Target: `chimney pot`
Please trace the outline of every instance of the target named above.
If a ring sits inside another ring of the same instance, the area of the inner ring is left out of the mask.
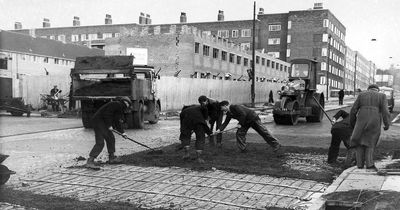
[[[218,12],[218,21],[224,21],[224,11],[220,10]]]
[[[145,20],[145,24],[148,25],[152,24],[151,23],[151,19],[149,14],[146,14]]]
[[[44,18],[43,21],[43,28],[47,28],[50,27],[50,20],[48,18]]]
[[[145,24],[146,22],[145,18],[145,14],[141,12],[140,13],[139,20],[139,24]]]
[[[264,14],[264,8],[259,8],[259,13],[257,14],[261,15]]]
[[[75,16],[74,17],[73,22],[73,26],[80,26],[80,22],[79,17]]]
[[[111,24],[112,24],[112,20],[111,15],[107,14],[106,14],[105,23],[106,25]]]
[[[181,12],[180,19],[180,23],[186,23],[187,21],[187,17],[185,12]]]
[[[16,29],[14,30],[22,29],[22,25],[21,22],[15,22],[14,28]]]
[[[321,2],[316,2],[318,3],[314,3],[314,8],[312,9],[323,9],[323,3]]]

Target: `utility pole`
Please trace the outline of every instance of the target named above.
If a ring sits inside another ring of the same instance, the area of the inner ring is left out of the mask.
[[[354,89],[353,94],[355,97],[356,93],[356,77],[357,65],[358,53],[356,50],[355,56],[355,60],[354,75]]]
[[[256,3],[254,0],[253,18],[253,22],[252,39],[252,63],[251,61],[252,68],[251,66],[252,72],[251,71],[252,76],[251,93],[251,106],[254,107],[255,107],[255,70],[255,26],[256,8]]]
[[[327,58],[327,63],[326,80],[326,101],[330,100],[329,99],[329,75],[330,59],[330,49],[331,39],[332,37],[329,33],[328,37],[328,41]]]

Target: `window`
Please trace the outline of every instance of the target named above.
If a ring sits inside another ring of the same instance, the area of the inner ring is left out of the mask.
[[[328,19],[324,19],[323,22],[323,27],[329,27],[329,20]]]
[[[249,49],[250,51],[250,43],[241,43],[241,45],[240,45],[242,50],[248,51]]]
[[[209,53],[210,47],[206,45],[203,45],[203,55],[205,56],[209,56]]]
[[[55,58],[54,61],[55,64],[59,64],[59,59],[57,58]]]
[[[274,70],[275,66],[275,62],[273,60],[271,63],[271,66]]]
[[[8,59],[6,58],[0,58],[0,69],[8,70]]]
[[[268,52],[267,54],[275,58],[279,58],[280,54],[279,52]]]
[[[215,48],[213,48],[213,58],[218,58],[219,56],[219,49]]]
[[[114,37],[120,37],[120,33],[116,33],[115,32]]]
[[[256,64],[259,64],[260,60],[260,57],[258,56],[256,56]]]
[[[326,63],[325,62],[321,62],[321,71],[326,71]]]
[[[197,53],[199,53],[200,43],[196,42],[195,43],[195,53],[199,54]]]
[[[227,52],[226,51],[222,51],[221,54],[221,59],[224,61],[228,60],[227,59]]]
[[[112,38],[112,33],[103,33],[103,39],[110,38]]]
[[[286,53],[286,57],[290,57],[291,51],[290,49],[287,49]]]
[[[239,35],[239,31],[237,30],[232,30],[232,36],[230,37],[234,38],[237,38]]]
[[[48,63],[49,62],[49,58],[48,57],[44,57],[43,61],[44,63]]]
[[[284,70],[283,69],[283,65],[281,63],[280,65],[280,71]]]
[[[288,21],[288,29],[291,29],[292,21]]]
[[[251,37],[251,30],[249,29],[242,29],[241,32],[241,37]]]
[[[321,56],[327,56],[327,48],[322,48],[321,51]]]
[[[287,35],[287,43],[291,43],[291,35]]]
[[[74,42],[78,42],[79,40],[79,35],[75,34],[72,34],[71,37],[71,41]]]
[[[267,59],[267,67],[270,67],[270,60]]]
[[[232,63],[234,62],[234,59],[235,55],[231,53],[229,55],[229,62]]]
[[[98,39],[97,34],[89,34],[88,36],[88,40],[97,40]]]
[[[81,34],[81,41],[86,41],[87,39],[87,35],[85,34]]]
[[[269,38],[268,40],[268,44],[271,45],[276,45],[280,44],[280,38]]]
[[[240,65],[241,63],[241,56],[237,56],[236,63]]]
[[[262,60],[262,65],[265,66],[265,58],[262,58],[261,62]]]
[[[281,31],[281,25],[280,24],[278,25],[279,24],[275,24],[273,25],[269,25],[269,31]]]
[[[320,79],[320,83],[321,85],[325,85],[326,83],[326,77],[325,76],[321,76]]]
[[[58,35],[57,40],[63,42],[65,42],[65,35]]]
[[[210,36],[211,35],[211,31],[203,31],[202,34],[202,36]]]
[[[244,66],[248,66],[248,58],[244,58],[244,63],[243,61],[244,65]]]
[[[227,30],[218,30],[218,37],[227,38],[229,37],[229,31]]]
[[[328,42],[328,34],[323,34],[322,37],[322,42]]]
[[[277,63],[276,64],[276,69],[278,70],[279,69],[279,65],[281,64]]]
[[[54,35],[50,35],[50,39],[55,40],[55,36]]]

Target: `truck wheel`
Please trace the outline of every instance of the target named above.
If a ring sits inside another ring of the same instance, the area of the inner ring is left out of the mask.
[[[138,111],[133,112],[133,128],[142,129],[144,126],[144,113],[143,104],[141,103],[139,103],[139,106]]]
[[[84,128],[93,128],[93,126],[91,122],[92,114],[92,112],[87,111],[83,111],[82,114],[82,121]]]
[[[158,103],[156,101],[155,106],[155,108],[153,113],[152,113],[154,117],[154,120],[150,120],[149,122],[150,124],[154,124],[158,123],[160,114],[160,107]]]
[[[3,185],[9,180],[10,176],[9,170],[6,166],[2,165],[0,165],[0,185]]]

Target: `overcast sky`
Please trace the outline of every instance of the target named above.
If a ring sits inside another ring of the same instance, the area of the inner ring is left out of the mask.
[[[72,26],[73,15],[80,17],[81,25],[95,25],[104,24],[105,14],[111,14],[113,24],[137,23],[140,12],[150,14],[153,24],[172,23],[179,23],[180,12],[186,12],[188,22],[199,22],[216,21],[218,10],[224,10],[225,20],[235,20],[252,19],[254,0],[135,0],[0,0],[0,29],[7,30],[14,29],[14,22],[21,22],[24,28],[42,28],[43,17],[50,19],[51,27],[57,27]],[[324,9],[328,9],[346,26],[346,44],[351,48],[360,52],[366,58],[375,62],[379,68],[388,68],[391,64],[400,65],[400,0],[257,0],[257,11],[261,6],[267,13],[286,13],[293,10],[305,10],[313,7],[314,2],[322,2]],[[370,40],[377,39],[376,43]]]

